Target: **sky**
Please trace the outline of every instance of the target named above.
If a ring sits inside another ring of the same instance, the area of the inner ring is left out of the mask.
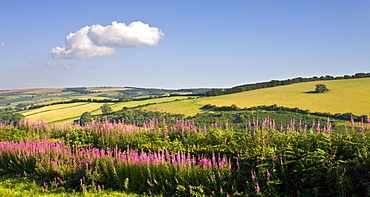
[[[300,77],[307,77],[329,75],[335,76],[350,75],[361,72],[370,73],[370,0],[279,0],[233,0],[229,1],[209,0],[139,0],[115,0],[98,1],[76,0],[41,1],[0,0],[0,66],[1,70],[0,89],[86,87],[112,86],[117,87],[145,87],[170,89],[191,88],[225,88],[243,84]]]

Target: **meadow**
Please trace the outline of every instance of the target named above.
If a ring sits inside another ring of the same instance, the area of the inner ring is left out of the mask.
[[[193,122],[177,121],[173,124],[169,124],[164,120],[153,120],[141,127],[115,122],[95,122],[84,126],[67,124],[60,125],[25,121],[21,122],[18,127],[0,124],[0,173],[4,176],[14,176],[26,180],[32,180],[32,188],[38,188],[38,192],[50,194],[66,194],[73,195],[104,194],[111,192],[121,192],[131,194],[173,196],[350,196],[363,196],[370,195],[370,175],[368,171],[370,159],[370,149],[368,145],[370,128],[370,120],[359,122],[349,121],[346,128],[341,129],[332,127],[331,121],[291,122],[287,125],[276,125],[272,119],[250,121],[244,130],[236,130],[224,124],[197,125]]]
[[[212,97],[205,97],[190,101],[187,100],[174,103],[166,103],[147,106],[140,108],[142,109],[152,111],[158,111],[172,113],[179,113],[191,116],[202,112],[201,107],[207,104],[210,104],[218,106],[230,106],[234,104],[241,108],[265,105],[271,105],[276,104],[280,106],[289,107],[293,108],[297,107],[301,109],[307,109],[313,112],[344,113],[352,113],[358,115],[370,115],[370,102],[368,98],[370,98],[370,78],[362,78],[358,79],[350,79],[308,82],[274,87],[255,90],[231,94]],[[313,93],[316,84],[325,84],[329,91],[321,94]]]

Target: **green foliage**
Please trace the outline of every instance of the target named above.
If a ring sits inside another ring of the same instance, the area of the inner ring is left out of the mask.
[[[79,120],[80,124],[83,125],[89,124],[91,123],[93,119],[92,115],[88,112],[84,112],[81,116]]]
[[[153,120],[141,127],[119,123],[104,122],[81,126],[62,126],[28,123],[22,123],[18,129],[23,130],[22,139],[35,139],[35,132],[45,141],[35,140],[39,147],[52,140],[66,149],[59,157],[55,149],[47,145],[44,151],[25,158],[27,151],[16,152],[15,148],[6,149],[6,143],[0,144],[0,167],[2,173],[15,174],[36,179],[40,186],[47,182],[47,190],[54,192],[77,190],[82,191],[91,191],[99,185],[105,185],[105,188],[128,192],[161,194],[167,196],[189,196],[193,195],[218,196],[234,195],[251,196],[345,196],[353,195],[362,196],[369,195],[370,177],[368,171],[370,160],[369,136],[370,123],[350,123],[354,126],[345,128],[333,126],[331,121],[297,122],[293,121],[281,127],[275,124],[276,120],[238,113],[236,117],[243,115],[247,122],[244,128],[236,129],[229,123],[212,122],[211,124],[201,123],[197,124],[190,121],[181,120],[170,123]],[[220,161],[219,157],[226,156],[231,168],[214,168],[200,169],[196,167],[171,165],[139,165],[131,162],[123,163],[115,158],[122,153],[117,150],[126,150],[125,154],[148,154],[155,153],[184,154],[194,158],[206,157],[213,161]],[[87,150],[108,156],[103,158],[93,158],[79,167],[78,159],[71,161],[67,159],[69,155],[82,155],[77,158],[83,159],[83,155],[78,152]],[[146,113],[127,109],[121,112],[144,114]],[[218,115],[225,118],[231,116],[231,112]],[[7,126],[10,130],[15,127]],[[61,181],[53,178],[60,177]]]
[[[43,191],[41,188],[35,181],[30,178],[26,177],[22,177],[18,175],[4,175],[0,177],[0,196],[5,197],[37,197],[41,196],[46,197],[44,196],[57,197],[95,197],[121,197],[123,196],[128,197],[149,196],[141,193],[141,195],[133,193],[129,193],[121,191],[120,192],[114,191],[108,190],[110,189],[97,191],[92,188],[87,188],[87,190],[80,192],[75,191],[66,189],[67,188],[58,187],[58,189],[54,189],[49,184]],[[58,182],[57,181],[52,183],[55,187]],[[158,195],[149,195],[152,196],[160,196]]]
[[[323,93],[328,91],[327,87],[323,84],[317,84],[316,87],[315,91],[318,93]]]
[[[0,123],[2,123],[18,125],[19,122],[25,118],[23,114],[12,112],[6,111],[4,112],[0,112]]]
[[[127,124],[134,124],[143,125],[153,120],[155,120],[159,121],[158,124],[162,123],[164,119],[167,123],[173,124],[177,120],[182,120],[185,116],[181,114],[174,114],[157,112],[147,111],[143,111],[138,109],[132,108],[128,108],[124,107],[123,109],[116,112],[114,112],[106,116],[107,119],[111,122],[118,122],[123,121]]]
[[[0,127],[0,141],[19,141],[25,137],[26,131],[15,127],[10,126],[6,126],[4,127]]]
[[[208,104],[202,107],[201,109],[210,111],[219,112],[223,112],[223,116],[226,114],[236,114],[232,116],[228,115],[227,119],[235,123],[242,123],[241,119],[242,120],[246,121],[245,117],[249,117],[254,116],[258,116],[258,114],[261,114],[260,118],[262,119],[266,117],[272,117],[277,122],[281,122],[285,123],[293,119],[298,120],[316,119],[321,117],[321,119],[326,119],[328,118],[347,121],[352,119],[356,121],[360,121],[369,119],[367,115],[363,115],[359,116],[351,113],[340,114],[340,113],[333,114],[329,113],[311,112],[309,110],[305,110],[297,108],[298,107],[292,108],[275,105],[277,104],[267,106],[265,105],[241,109],[235,106],[237,105],[231,106],[226,106],[218,107],[214,105]],[[203,117],[210,116],[217,120],[217,114],[216,116],[212,114],[206,113],[198,114],[193,117]],[[241,113],[227,113],[231,111],[241,111]],[[236,120],[236,115],[241,115],[245,118],[240,117]],[[263,110],[268,111],[273,113],[261,112]],[[286,121],[281,121],[282,118]],[[286,116],[291,117],[287,119]],[[191,117],[187,119],[192,119]]]
[[[112,112],[113,111],[111,107],[110,108],[109,104],[103,104],[100,108],[102,112],[102,114],[107,114]]]

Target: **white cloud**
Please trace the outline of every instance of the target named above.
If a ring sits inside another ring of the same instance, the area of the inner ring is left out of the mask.
[[[91,27],[85,26],[87,27],[82,28],[75,33],[71,33],[66,37],[65,46],[63,47],[58,47],[52,48],[51,53],[52,57],[58,58],[73,59],[83,59],[90,58],[96,56],[109,56],[114,54],[115,53],[114,49],[110,47],[100,46],[95,45],[88,37],[87,34],[90,28]]]
[[[0,42],[0,47],[4,46],[5,44],[6,43]]]
[[[156,45],[163,36],[164,35],[158,28],[152,27],[139,21],[137,22],[133,22],[127,26],[125,23],[118,23],[114,21],[111,25],[105,26],[97,25],[93,25],[89,31],[88,36],[96,45],[123,48],[137,48],[144,44],[149,45]]]
[[[127,25],[124,23],[118,23],[114,21],[112,25],[104,26],[99,25],[87,26],[74,33],[71,33],[66,37],[65,46],[52,48],[51,55],[56,58],[77,59],[85,59],[97,56],[109,56],[115,53],[115,48],[138,48],[144,45],[156,45],[158,42],[164,35],[158,28],[150,26],[139,21]]]

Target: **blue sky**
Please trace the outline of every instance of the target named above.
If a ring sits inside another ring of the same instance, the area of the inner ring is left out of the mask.
[[[247,0],[219,1],[215,0],[159,1],[148,0],[132,1],[74,1],[38,1],[0,0],[0,66],[1,70],[0,89],[47,87],[69,87],[124,86],[170,88],[227,87],[276,79],[330,75],[336,76],[361,72],[370,72],[370,0],[331,0],[251,1]],[[133,30],[133,37],[122,37],[128,26],[133,23],[141,27]],[[82,38],[79,33],[90,43],[92,47],[82,48],[79,44]],[[72,32],[74,40],[69,46],[67,37]],[[122,31],[113,28],[113,21],[121,27]],[[84,26],[88,33],[81,33]],[[58,47],[59,52],[52,51]]]

